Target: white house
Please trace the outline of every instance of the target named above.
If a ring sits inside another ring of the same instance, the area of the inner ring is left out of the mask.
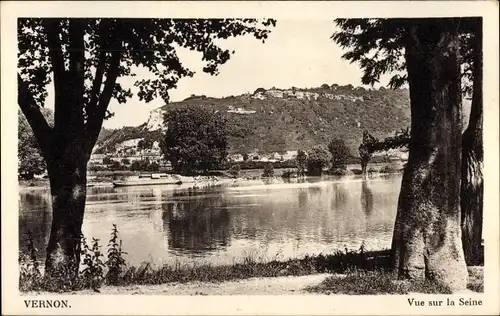
[[[234,154],[230,155],[229,159],[234,162],[240,162],[244,161],[243,155],[238,153],[239,154]]]
[[[291,150],[293,151],[286,151],[286,153],[282,155],[283,160],[291,160],[296,158],[298,152],[295,150]]]

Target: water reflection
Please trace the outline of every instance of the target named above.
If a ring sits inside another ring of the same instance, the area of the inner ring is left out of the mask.
[[[26,247],[28,243],[28,232],[32,235],[35,248],[40,252],[39,259],[44,258],[45,254],[44,250],[47,243],[51,226],[52,215],[50,211],[50,194],[30,191],[20,195],[19,230],[19,243],[20,251],[26,251]]]
[[[164,210],[162,217],[164,227],[164,231],[168,232],[168,245],[170,249],[174,249],[183,252],[197,254],[218,249],[222,249],[228,245],[230,240],[229,225],[229,214],[226,208],[226,204],[220,195],[209,197],[199,196],[202,194],[191,191],[175,193],[170,203],[164,204],[163,208]]]
[[[356,248],[363,242],[370,248],[384,248],[390,246],[401,176],[386,179],[365,181],[360,179],[338,180],[311,179],[283,184],[245,184],[194,189],[164,186],[112,188],[108,187],[89,187],[83,231],[88,238],[100,238],[102,246],[106,244],[113,224],[117,224],[129,262],[135,264],[152,260],[166,262],[202,260],[215,264],[230,263],[256,251],[270,258],[279,253],[285,258],[332,251],[343,247]],[[20,192],[19,239],[21,249],[26,246],[25,234],[29,229],[35,237],[36,247],[43,252],[49,236],[51,219],[50,194],[48,190]]]
[[[364,212],[367,216],[370,216],[373,212],[373,195],[371,190],[368,185],[368,181],[364,180],[366,181],[362,181],[361,200],[361,205]]]

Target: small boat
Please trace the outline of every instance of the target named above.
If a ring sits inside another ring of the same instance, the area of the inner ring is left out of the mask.
[[[174,176],[170,176],[166,174],[152,174],[148,177],[140,176],[134,179],[130,179],[113,181],[113,186],[119,187],[128,186],[154,185],[178,185],[183,183],[178,177]]]

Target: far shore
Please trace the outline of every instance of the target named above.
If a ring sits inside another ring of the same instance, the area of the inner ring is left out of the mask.
[[[212,179],[209,183],[218,185],[241,183],[249,184],[253,182],[256,184],[271,184],[298,183],[297,178],[284,179],[281,176],[284,172],[291,169],[285,168],[280,169],[275,169],[275,177],[262,177],[262,170],[258,169],[249,169],[241,170],[240,175],[236,177],[229,175],[227,170],[221,170],[213,172],[218,176],[208,176]],[[89,172],[87,186],[90,187],[108,187],[113,186],[113,180],[136,176],[140,174],[149,174],[158,172],[121,171],[123,170],[111,171],[105,171]],[[347,169],[347,174],[343,175],[339,175],[325,174],[321,176],[304,176],[305,181],[327,180],[338,179],[350,179],[348,180],[360,179],[360,170],[350,165]],[[48,189],[49,185],[48,178],[36,178],[29,180],[19,180],[19,191]],[[394,170],[389,173],[385,172],[381,172],[381,164],[377,164],[369,171],[369,178],[374,179],[383,175],[396,174],[400,174],[402,170]],[[208,181],[203,180],[206,176],[201,175],[199,181],[187,184],[181,184],[182,187],[193,187],[207,184]],[[213,181],[214,178],[218,180]]]

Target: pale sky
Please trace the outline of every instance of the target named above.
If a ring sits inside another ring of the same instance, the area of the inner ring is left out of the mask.
[[[264,44],[250,35],[220,41],[220,46],[235,51],[230,60],[220,67],[219,76],[212,76],[202,72],[201,54],[184,49],[177,51],[181,62],[196,73],[192,78],[184,78],[179,81],[178,88],[169,92],[171,102],[183,100],[193,94],[220,97],[241,94],[254,91],[260,87],[266,88],[317,87],[324,83],[357,86],[361,85],[361,71],[357,65],[341,59],[343,52],[330,38],[336,28],[332,20],[279,20]],[[116,115],[103,123],[106,128],[118,128],[124,126],[136,126],[146,122],[150,111],[165,104],[162,99],[158,99],[148,103],[142,102],[135,96],[122,105],[112,99],[109,108]],[[133,78],[121,78],[120,81],[125,88],[130,87],[134,93]],[[136,80],[148,75],[148,71],[138,69]],[[53,103],[53,86],[49,88],[48,107]],[[387,84],[387,77],[381,80],[382,84]]]

